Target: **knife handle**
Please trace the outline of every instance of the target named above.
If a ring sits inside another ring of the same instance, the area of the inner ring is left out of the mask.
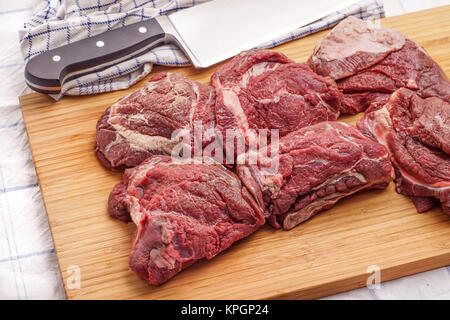
[[[105,32],[101,34],[50,50],[42,54],[36,56],[29,60],[25,68],[25,78],[27,83],[33,90],[44,93],[59,93],[62,85],[67,81],[95,71],[100,71],[112,65],[139,55],[150,49],[156,45],[167,40],[166,34],[159,22],[158,17],[152,19],[136,23],[117,29]]]

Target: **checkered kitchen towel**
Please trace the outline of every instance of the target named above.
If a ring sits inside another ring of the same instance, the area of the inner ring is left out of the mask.
[[[158,16],[174,12],[206,1],[203,0],[64,0],[45,0],[37,7],[33,16],[19,31],[21,51],[25,61],[48,50],[86,38],[97,35],[106,31]],[[83,95],[116,90],[127,88],[151,72],[153,63],[168,66],[185,66],[191,63],[175,45],[168,44],[159,46],[140,56],[118,64],[105,70],[86,75],[65,84],[62,89],[62,93],[54,98],[59,99],[64,95]],[[369,18],[379,18],[385,15],[382,2],[377,0],[362,0],[339,12],[334,13],[320,20],[305,27],[300,28],[260,46],[261,47],[273,47],[282,43],[331,27],[349,15],[353,15],[364,19]]]

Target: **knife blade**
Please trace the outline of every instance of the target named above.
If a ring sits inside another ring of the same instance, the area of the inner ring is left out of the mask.
[[[341,1],[329,0],[316,1],[313,6],[308,0],[213,0],[172,14],[159,16],[152,19],[132,24],[63,46],[48,51],[34,57],[27,62],[25,69],[25,78],[29,87],[36,91],[44,93],[59,93],[64,84],[83,75],[100,71],[113,65],[140,55],[162,43],[175,43],[186,55],[196,68],[205,68],[227,59],[244,50],[250,49],[315,21],[325,16],[353,4],[354,0]]]

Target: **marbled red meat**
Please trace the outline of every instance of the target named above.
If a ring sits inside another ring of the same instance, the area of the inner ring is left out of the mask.
[[[266,210],[265,215],[269,217],[269,222],[276,228],[290,229],[321,211],[331,207],[339,200],[361,190],[374,188],[379,189],[386,188],[393,176],[393,170],[386,147],[366,137],[354,127],[341,122],[324,122],[306,127],[282,137],[279,142],[279,158],[272,157],[273,151],[261,149],[258,163],[250,163],[251,151],[239,157],[247,157],[237,167],[238,174],[261,206],[265,206]],[[278,160],[278,166],[274,163]]]
[[[397,192],[410,196],[416,206],[417,212],[424,212],[440,202],[445,213],[450,214],[450,103],[437,97],[422,98],[409,89],[402,88],[394,92],[387,103],[375,103],[366,112],[365,116],[357,123],[358,127],[363,133],[386,146],[389,150],[391,160],[394,166],[396,175],[395,179]]]
[[[332,77],[345,95],[341,107],[341,113],[355,114],[367,109],[372,102],[386,102],[390,94],[399,88],[404,87],[413,90],[423,98],[435,96],[450,102],[450,82],[440,67],[426,52],[423,47],[396,31],[389,29],[370,21],[363,21],[354,17],[349,17],[341,22],[322,39],[317,44],[313,54],[308,61],[309,66],[318,74]]]
[[[194,123],[201,124],[202,131],[199,140],[203,146],[207,144],[214,138],[215,114],[214,109],[215,97],[213,89],[209,86],[189,79],[180,73],[158,73],[151,77],[145,86],[124,97],[107,109],[97,123],[97,135],[96,154],[103,165],[114,170],[120,170],[137,165],[151,155],[158,154],[170,154],[173,148],[181,140],[171,137],[176,130],[185,130],[191,135],[191,145],[194,140]],[[208,136],[208,131],[213,134]]]
[[[331,78],[319,76],[313,72],[306,64],[295,63],[282,54],[263,49],[244,51],[216,71],[211,78],[211,82],[216,91],[216,129],[225,138],[228,130],[245,139],[245,145],[249,146],[251,139],[259,141],[255,136],[254,130],[263,129],[278,129],[280,137],[303,127],[327,120],[336,120],[339,115],[339,110],[342,96],[335,83]]]
[[[256,202],[236,175],[210,159],[210,163],[188,162],[173,162],[169,156],[152,156],[134,168],[127,169],[121,182],[117,184],[111,193],[108,206],[110,215],[124,222],[133,221],[138,226],[129,262],[131,270],[148,280],[153,285],[161,284],[200,259],[211,259],[238,240],[247,236],[264,224],[263,210]]]

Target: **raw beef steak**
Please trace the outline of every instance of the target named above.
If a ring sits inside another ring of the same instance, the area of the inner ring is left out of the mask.
[[[108,207],[110,215],[126,222],[133,220],[137,227],[137,231],[129,262],[130,269],[145,278],[153,285],[160,285],[198,260],[204,258],[211,259],[230,246],[234,242],[247,236],[264,224],[263,210],[256,202],[235,174],[214,162],[207,163],[187,162],[172,162],[169,156],[156,155],[149,158],[136,167],[126,170],[121,183],[117,184],[110,195]]]
[[[269,222],[276,228],[290,229],[311,217],[322,210],[332,207],[338,200],[364,189],[383,189],[388,185],[394,174],[389,158],[387,149],[382,145],[373,141],[362,134],[354,127],[341,122],[322,122],[291,133],[280,139],[279,146],[278,170],[270,171],[277,167],[274,163],[278,158],[264,155],[274,153],[263,149],[259,151],[262,155],[257,164],[249,164],[250,152],[239,157],[247,156],[246,164],[237,166],[239,176],[260,204],[266,206],[265,216],[269,216]]]
[[[358,127],[363,133],[386,146],[389,150],[391,160],[394,166],[396,175],[395,179],[397,192],[410,196],[416,206],[418,212],[424,212],[434,206],[439,198],[443,211],[450,215],[450,104],[440,98],[432,97],[423,99],[409,89],[402,88],[393,93],[386,104],[382,103],[373,104],[366,112],[365,116],[357,123]]]
[[[194,123],[201,123],[203,130],[201,141],[204,146],[208,142],[206,136],[207,129],[214,132],[215,120],[214,106],[215,100],[214,90],[209,86],[191,80],[180,73],[158,73],[149,79],[146,85],[121,99],[106,110],[97,123],[97,136],[96,153],[102,164],[108,168],[115,170],[122,170],[126,168],[135,166],[151,155],[158,154],[170,154],[173,148],[180,140],[171,138],[175,130],[185,129],[190,133],[193,142],[193,129]]]
[[[313,54],[308,61],[309,66],[318,74],[332,77],[343,92],[344,96],[340,112],[354,114],[363,111],[373,102],[386,102],[390,94],[399,88],[404,87],[414,90],[423,98],[436,96],[450,102],[450,84],[445,74],[420,45],[408,39],[400,33],[370,21],[363,21],[354,17],[349,17],[341,22],[322,39],[317,44]]]
[[[243,142],[247,147],[251,140],[260,141],[255,135],[255,130],[262,129],[279,129],[279,136],[283,136],[300,128],[326,120],[336,120],[339,115],[340,102],[343,97],[332,79],[316,75],[306,64],[297,64],[282,54],[263,49],[242,52],[216,71],[211,78],[211,82],[216,91],[216,128],[225,140],[227,131],[246,140]]]

